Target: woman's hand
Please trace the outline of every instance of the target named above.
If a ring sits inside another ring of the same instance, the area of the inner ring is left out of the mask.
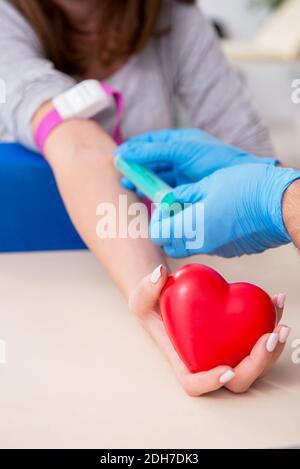
[[[243,164],[255,163],[275,165],[278,161],[274,158],[257,157],[233,146],[227,145],[202,130],[196,129],[173,129],[146,133],[132,139],[123,145],[117,150],[116,154],[121,156],[128,161],[144,165],[156,172],[166,183],[173,187],[179,185],[197,181],[207,176],[220,169]],[[135,188],[128,180],[122,179],[123,185],[129,189]]]
[[[188,395],[193,396],[198,396],[219,389],[235,375],[230,367],[226,366],[220,366],[209,371],[193,374],[186,367],[179,357],[172,344],[167,334],[160,314],[159,303],[160,293],[168,278],[168,274],[167,269],[161,265],[151,274],[143,279],[132,293],[129,299],[129,308],[136,316],[147,331],[155,341],[170,363],[180,383]]]
[[[168,273],[166,268],[160,265],[152,274],[144,278],[132,293],[129,299],[129,307],[153,338],[167,358],[176,374],[177,378],[188,395],[196,397],[214,391],[224,386],[231,391],[237,393],[244,392],[276,362],[282,352],[290,330],[287,326],[278,325],[272,334],[267,334],[260,338],[249,356],[244,359],[234,370],[228,366],[219,366],[209,371],[197,373],[191,373],[180,359],[167,334],[160,314],[159,303],[160,293],[168,278]],[[282,316],[285,298],[282,293],[273,298],[277,311],[279,321]]]

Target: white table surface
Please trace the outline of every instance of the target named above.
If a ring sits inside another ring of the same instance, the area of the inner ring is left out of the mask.
[[[275,368],[245,395],[235,395],[223,390],[205,397],[191,399],[183,393],[166,362],[150,339],[127,311],[126,304],[110,280],[91,254],[84,252],[0,255],[0,337],[6,344],[6,364],[0,366],[0,448],[117,448],[152,448],[271,447],[300,445],[300,364],[292,363],[293,341],[300,337],[300,260],[293,247],[286,247],[261,255],[235,260],[201,258],[201,262],[208,264],[220,271],[229,281],[251,281],[260,285],[272,293],[287,291],[288,298],[285,322],[294,327],[285,353]]]

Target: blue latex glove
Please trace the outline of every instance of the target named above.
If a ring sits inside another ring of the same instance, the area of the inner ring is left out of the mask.
[[[278,161],[274,158],[268,158],[258,157],[232,146],[226,145],[207,133],[197,129],[177,129],[171,130],[151,132],[137,137],[129,141],[123,145],[117,150],[116,154],[121,156],[127,160],[144,165],[156,172],[166,183],[173,187],[179,185],[197,181],[222,168],[243,164],[255,163],[275,165]],[[122,178],[122,185],[128,189],[133,190],[134,188],[133,184],[125,178]]]
[[[199,182],[178,187],[173,191],[178,202],[191,204],[180,213],[171,218],[159,208],[155,211],[151,221],[151,236],[156,245],[163,246],[166,254],[171,257],[184,257],[202,253],[227,257],[231,257],[260,252],[290,242],[290,237],[284,225],[282,215],[282,199],[284,192],[291,183],[300,177],[300,172],[291,169],[287,169],[261,164],[247,164],[223,169],[216,172]],[[201,210],[204,206],[204,225],[201,215]]]

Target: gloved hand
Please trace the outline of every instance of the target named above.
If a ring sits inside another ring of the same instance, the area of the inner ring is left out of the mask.
[[[173,187],[179,185],[197,181],[207,176],[220,169],[237,165],[253,163],[275,165],[278,161],[274,158],[270,158],[258,157],[232,146],[226,145],[204,131],[196,129],[177,129],[171,130],[151,132],[137,137],[124,144],[116,151],[116,155],[122,156],[126,160],[144,165],[156,172],[166,183]],[[126,178],[122,178],[122,183],[126,189],[134,190],[134,186]]]
[[[171,217],[161,208],[155,211],[151,220],[150,233],[155,244],[163,247],[166,254],[171,257],[184,257],[202,253],[227,257],[240,256],[244,254],[258,253],[270,248],[289,243],[291,239],[284,225],[282,214],[282,200],[284,192],[293,181],[300,178],[300,172],[295,170],[281,168],[263,164],[247,164],[219,170],[197,183],[180,186],[173,191],[177,200],[184,204],[190,204],[182,211]]]

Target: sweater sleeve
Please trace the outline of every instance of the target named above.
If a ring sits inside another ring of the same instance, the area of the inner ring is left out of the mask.
[[[0,0],[0,78],[5,95],[0,106],[0,123],[6,132],[19,142],[31,149],[37,151],[31,128],[31,122],[35,113],[43,103],[73,86],[75,82],[72,78],[56,70],[53,64],[44,58],[41,45],[32,28],[19,12],[6,0]]]
[[[172,56],[175,93],[183,104],[194,127],[201,128],[214,135],[226,142],[258,155],[268,155],[272,154],[272,148],[266,128],[259,119],[249,104],[239,78],[227,62],[222,52],[213,28],[209,21],[198,7],[180,4],[175,2],[172,11]]]

